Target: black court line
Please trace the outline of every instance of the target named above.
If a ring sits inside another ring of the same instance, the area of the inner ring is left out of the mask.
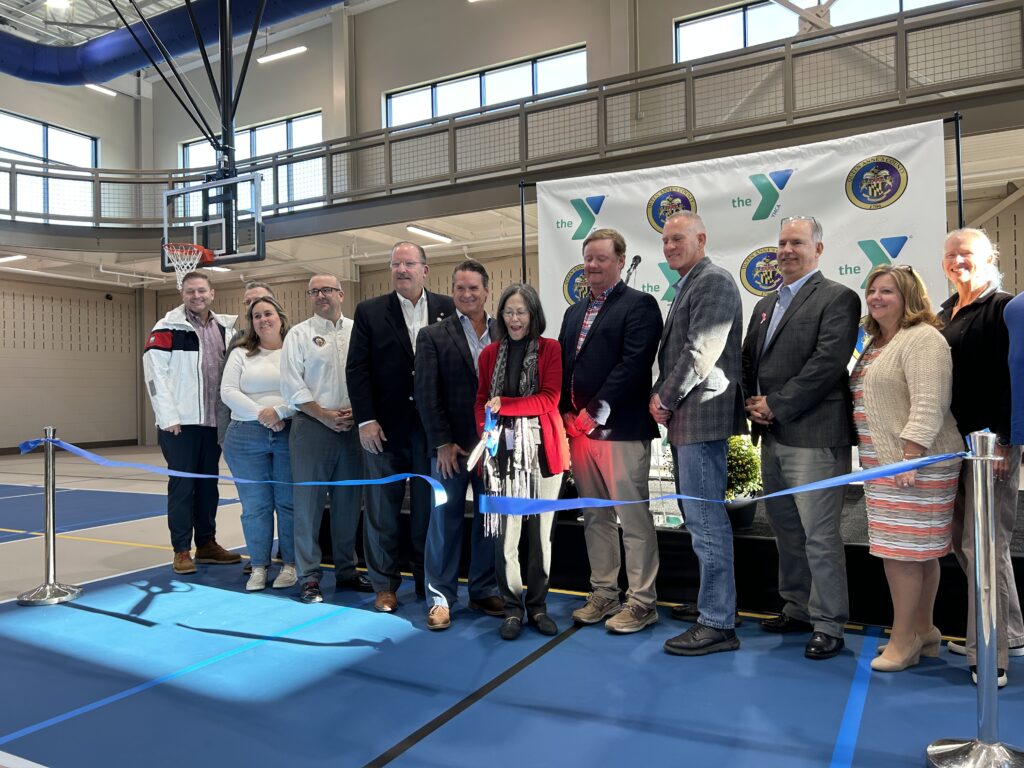
[[[573,635],[582,626],[574,625],[556,637],[525,657],[515,664],[400,741],[387,750],[365,764],[364,768],[380,768],[387,765],[408,750],[443,726],[507,681],[531,665]]]

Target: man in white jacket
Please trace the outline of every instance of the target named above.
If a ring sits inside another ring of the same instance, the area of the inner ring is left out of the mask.
[[[217,475],[221,451],[217,441],[217,407],[220,381],[226,350],[234,333],[235,315],[217,315],[210,310],[215,294],[207,276],[199,272],[191,272],[183,278],[181,290],[183,304],[170,311],[155,326],[148,339],[143,356],[144,376],[159,428],[158,441],[169,469],[207,475]],[[215,541],[215,514],[219,502],[217,480],[170,477],[168,483],[168,521],[174,553],[173,570],[179,574],[196,573],[195,563],[228,564],[240,562],[240,556],[224,549]],[[194,537],[196,547],[195,562],[190,552]]]

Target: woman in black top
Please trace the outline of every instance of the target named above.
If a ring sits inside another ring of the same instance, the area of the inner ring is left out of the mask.
[[[997,453],[1003,460],[995,463],[995,514],[998,664],[1000,688],[1007,683],[1008,655],[1024,655],[1024,623],[1014,579],[1009,546],[1016,517],[1021,459],[1021,447],[1010,445],[1010,384],[1008,364],[1008,331],[1003,319],[1004,308],[1013,296],[999,289],[998,253],[983,229],[960,229],[946,235],[942,268],[957,292],[943,303],[939,316],[945,323],[942,333],[951,347],[953,365],[952,412],[962,435],[987,429],[997,433]],[[976,651],[973,480],[969,462],[963,462],[953,522],[953,548],[968,578],[967,646],[951,642],[949,649],[968,656],[975,682]]]

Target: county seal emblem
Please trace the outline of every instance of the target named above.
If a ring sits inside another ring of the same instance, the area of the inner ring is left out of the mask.
[[[891,156],[880,155],[867,158],[854,166],[847,176],[845,185],[847,197],[855,206],[867,210],[875,210],[884,208],[896,202],[907,188],[908,182],[908,174],[904,165]]]
[[[696,213],[697,207],[695,198],[689,190],[678,186],[670,186],[660,190],[650,198],[646,207],[648,220],[653,229],[661,233],[668,218],[677,213],[685,211]]]
[[[777,248],[772,246],[758,249],[749,254],[742,263],[740,270],[740,280],[744,288],[755,296],[762,297],[778,289],[782,282],[782,277],[778,269]]]
[[[590,293],[584,270],[584,264],[577,264],[568,271],[563,281],[563,296],[568,304],[572,305],[588,298]]]

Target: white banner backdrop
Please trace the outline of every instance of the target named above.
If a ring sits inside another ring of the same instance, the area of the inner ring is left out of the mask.
[[[948,295],[941,262],[946,217],[943,132],[941,120],[823,142],[699,162],[539,183],[537,188],[540,295],[549,323],[548,334],[556,336],[566,307],[587,293],[582,270],[582,242],[593,229],[611,227],[623,233],[627,243],[627,268],[637,255],[642,257],[630,285],[656,296],[666,312],[674,294],[672,285],[679,276],[668,268],[661,251],[661,230],[667,217],[678,210],[697,210],[708,230],[707,255],[735,275],[744,301],[744,324],[758,298],[782,284],[775,262],[780,219],[794,215],[813,216],[822,224],[824,248],[819,267],[825,276],[851,287],[863,297],[863,281],[874,266],[887,263],[909,264],[923,277],[935,306]]]

